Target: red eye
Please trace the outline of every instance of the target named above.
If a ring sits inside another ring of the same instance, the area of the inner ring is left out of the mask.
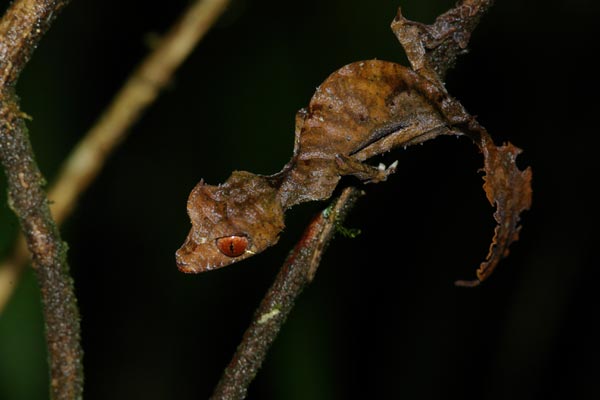
[[[237,257],[242,255],[246,250],[248,246],[248,238],[245,236],[232,235],[216,239],[216,243],[217,247],[221,253],[229,257]]]

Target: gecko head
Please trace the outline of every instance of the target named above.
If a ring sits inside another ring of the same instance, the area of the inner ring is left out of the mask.
[[[187,210],[192,223],[192,227],[185,242],[176,253],[176,259],[179,270],[186,273],[198,273],[226,266],[260,252],[278,241],[279,234],[284,227],[284,213],[277,195],[277,190],[267,177],[236,170],[224,184],[216,186],[206,185],[201,181],[192,191],[188,199]]]

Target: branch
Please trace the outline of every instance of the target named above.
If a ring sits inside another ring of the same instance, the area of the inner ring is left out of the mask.
[[[229,400],[245,398],[248,386],[255,376],[263,362],[271,345],[293,307],[295,301],[307,284],[312,280],[326,247],[334,235],[336,225],[342,222],[355,203],[361,193],[358,189],[350,187],[345,189],[337,200],[333,201],[331,206],[317,215],[307,227],[302,237],[288,256],[273,284],[266,294],[255,313],[252,323],[246,331],[233,359],[227,367],[211,398],[215,400],[225,399]]]
[[[76,146],[64,164],[54,185],[50,188],[48,197],[52,200],[51,210],[56,222],[60,225],[72,211],[80,195],[93,181],[116,146],[124,139],[129,129],[156,99],[162,90],[170,81],[175,71],[183,62],[226,8],[230,0],[197,0],[191,5],[151,52],[134,71],[96,123]],[[0,267],[0,313],[10,297],[21,270],[27,260],[27,250],[24,238],[19,237],[12,254]]]
[[[67,4],[68,0],[20,0],[14,2],[9,8],[0,22],[0,88],[3,92],[7,89],[13,87],[36,46],[43,35],[48,29],[60,10]],[[1,113],[2,118],[6,116]]]
[[[57,221],[61,222],[70,214],[79,195],[86,189],[102,167],[108,156],[122,140],[131,126],[140,118],[142,114],[156,99],[160,93],[170,82],[175,71],[183,62],[225,9],[230,0],[197,0],[189,7],[159,42],[155,50],[150,53],[134,71],[97,122],[75,148],[63,166],[56,182],[50,191],[50,197],[53,201],[52,212]]]
[[[9,205],[16,214],[26,237],[28,247],[33,256],[33,261],[41,291],[46,328],[46,335],[50,364],[50,391],[52,399],[78,399],[82,398],[83,382],[82,352],[80,342],[79,314],[66,258],[66,244],[62,242],[56,225],[52,219],[45,194],[42,187],[44,180],[35,162],[27,131],[14,89],[18,77],[41,38],[58,12],[67,3],[63,1],[21,0],[12,4],[0,22],[0,159],[7,173]]]
[[[305,285],[310,282],[318,266],[322,254],[332,237],[332,230],[337,221],[343,219],[356,200],[358,190],[350,188],[345,190],[342,196],[332,204],[333,216],[325,217],[322,213],[316,216],[306,230],[302,238],[288,257],[272,286],[264,297],[230,363],[225,370],[211,398],[215,400],[225,400],[243,399],[246,395],[247,389],[263,362],[269,347],[274,340],[286,318]],[[414,68],[436,82],[440,82],[446,71],[451,68],[458,54],[463,53],[471,34],[483,14],[493,3],[489,0],[465,0],[458,3],[456,7],[441,15],[433,25],[429,26],[404,20],[400,12],[392,24],[392,29],[402,44]],[[398,27],[398,23],[417,28],[407,32]],[[438,38],[437,42],[430,40],[429,36]]]

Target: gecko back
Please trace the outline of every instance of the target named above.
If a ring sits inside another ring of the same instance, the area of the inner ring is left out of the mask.
[[[285,210],[297,203],[329,198],[343,175],[355,175],[364,180],[383,181],[389,172],[364,164],[364,160],[390,150],[396,146],[412,144],[438,134],[452,124],[443,117],[445,108],[453,105],[445,91],[407,68],[385,61],[372,60],[349,64],[330,75],[316,91],[307,108],[297,113],[294,153],[290,161],[279,173],[270,176],[258,175],[249,172],[235,171],[226,182],[217,186],[208,185],[201,181],[193,190],[188,200],[188,211],[192,226],[185,243],[176,253],[177,265],[183,272],[196,273],[222,267],[249,257],[276,243],[283,228]]]
[[[318,87],[307,108],[298,113],[296,125],[296,140],[293,159],[284,171],[285,177],[281,192],[284,208],[306,201],[328,198],[337,185],[341,175],[365,173],[367,167],[357,163],[403,144],[407,146],[424,134],[437,129],[445,129],[449,124],[443,117],[443,103],[447,96],[436,86],[406,67],[386,61],[371,60],[352,63],[334,72]],[[357,161],[354,165],[340,165],[340,160]]]

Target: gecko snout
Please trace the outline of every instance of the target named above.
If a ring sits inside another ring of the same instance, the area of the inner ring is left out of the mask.
[[[197,247],[193,241],[188,239],[181,248],[176,251],[176,263],[178,268],[181,272],[188,273],[195,273],[200,272],[193,266],[196,264],[193,259],[194,259],[194,249]]]

